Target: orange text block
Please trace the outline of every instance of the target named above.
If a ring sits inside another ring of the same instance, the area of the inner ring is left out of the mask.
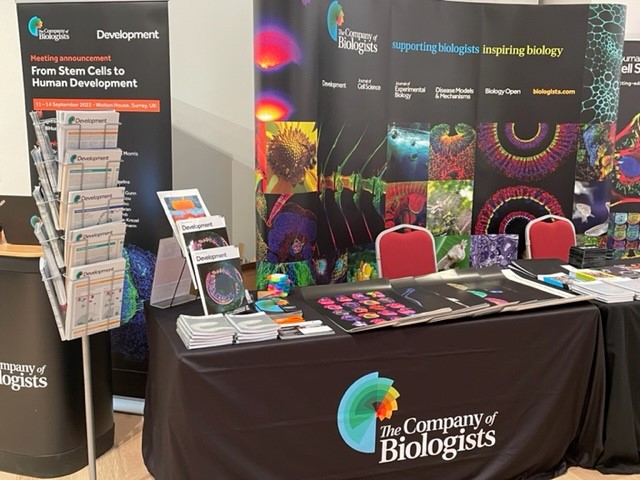
[[[67,110],[113,110],[123,112],[160,112],[160,101],[157,99],[69,99],[47,98],[33,98],[33,109],[44,111]]]

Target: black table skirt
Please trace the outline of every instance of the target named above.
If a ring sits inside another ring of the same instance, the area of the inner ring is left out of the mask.
[[[165,310],[147,309],[150,356],[143,437],[143,456],[147,467],[157,480],[190,479],[330,480],[364,478],[393,480],[423,478],[494,480],[554,478],[571,466],[593,467],[602,452],[602,431],[604,418],[605,364],[599,309],[589,304],[517,314],[505,314],[479,319],[374,331],[350,335],[339,332],[330,337],[186,350],[174,330],[178,313],[201,314],[199,303]],[[397,408],[389,419],[375,422],[375,453],[361,453],[349,447],[338,431],[336,416],[343,395],[354,382],[368,373],[392,380],[397,393]],[[482,421],[450,428],[446,433],[434,423],[446,419],[467,419],[474,414]],[[456,443],[447,456],[437,448],[447,442]],[[434,425],[426,434],[414,432],[415,425]],[[415,459],[401,458],[402,444]],[[383,455],[383,439],[388,449]]]
[[[623,474],[640,473],[640,301],[620,304],[597,304],[601,312],[604,333],[607,377],[606,394],[606,408],[604,432],[604,451],[597,464],[597,469],[604,473],[619,473]]]

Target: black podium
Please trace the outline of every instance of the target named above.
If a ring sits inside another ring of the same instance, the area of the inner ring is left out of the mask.
[[[0,304],[3,312],[0,318],[0,444],[0,470],[22,475],[47,478],[70,474],[86,466],[88,462],[87,453],[81,340],[61,342],[38,267],[39,258],[16,258],[0,255]],[[114,441],[109,331],[91,337],[93,399],[96,442],[96,455],[100,455],[110,449]]]

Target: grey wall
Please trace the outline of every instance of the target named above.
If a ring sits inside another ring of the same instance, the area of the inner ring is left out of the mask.
[[[209,209],[226,217],[232,241],[244,245],[246,259],[255,257],[254,175],[252,29],[252,0],[239,0],[224,3],[218,0],[169,0],[172,87],[174,188],[199,188]],[[0,117],[0,195],[29,195],[28,155],[16,12],[15,3],[5,0],[0,3],[0,18],[4,21],[0,33],[0,64],[4,68],[0,80],[0,103],[2,110]],[[612,3],[628,4],[627,38],[640,39],[640,0],[626,0]],[[475,3],[532,4],[601,3],[596,1],[562,0],[497,0],[489,1]]]

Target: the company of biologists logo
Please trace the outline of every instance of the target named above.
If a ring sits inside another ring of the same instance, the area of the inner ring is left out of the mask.
[[[327,12],[327,26],[329,35],[333,41],[337,42],[339,48],[358,52],[361,56],[365,53],[377,53],[378,49],[377,40],[378,35],[366,32],[355,31],[349,28],[338,28],[343,26],[345,19],[345,15],[342,5],[336,0],[329,5]]]
[[[375,453],[377,420],[390,419],[394,411],[398,409],[397,399],[400,395],[392,385],[394,380],[377,376],[379,372],[373,372],[358,379],[346,390],[339,404],[337,416],[338,429],[345,443],[355,450],[364,453]]]
[[[67,40],[70,38],[68,29],[56,29],[44,28],[44,22],[39,16],[32,16],[28,22],[28,29],[30,34],[40,40],[50,40],[54,41]]]
[[[39,37],[38,36],[40,30],[43,26],[43,22],[41,18],[37,16],[32,16],[28,23],[28,29],[30,34],[35,37]]]
[[[344,21],[344,13],[342,5],[336,0],[330,4],[327,13],[327,26],[330,37],[335,41],[337,41],[338,31],[338,27],[343,25]]]
[[[338,430],[345,443],[358,452],[379,454],[379,463],[385,463],[414,460],[419,458],[432,457],[450,462],[465,452],[494,447],[498,441],[495,425],[498,411],[461,414],[431,418],[421,418],[408,411],[406,397],[401,414],[394,417],[395,422],[391,421],[392,413],[398,410],[397,399],[400,395],[393,386],[393,379],[379,377],[378,372],[372,372],[358,379],[346,390],[339,404],[337,415]],[[425,405],[419,398],[414,400],[414,405]],[[423,407],[420,413],[425,413]]]

